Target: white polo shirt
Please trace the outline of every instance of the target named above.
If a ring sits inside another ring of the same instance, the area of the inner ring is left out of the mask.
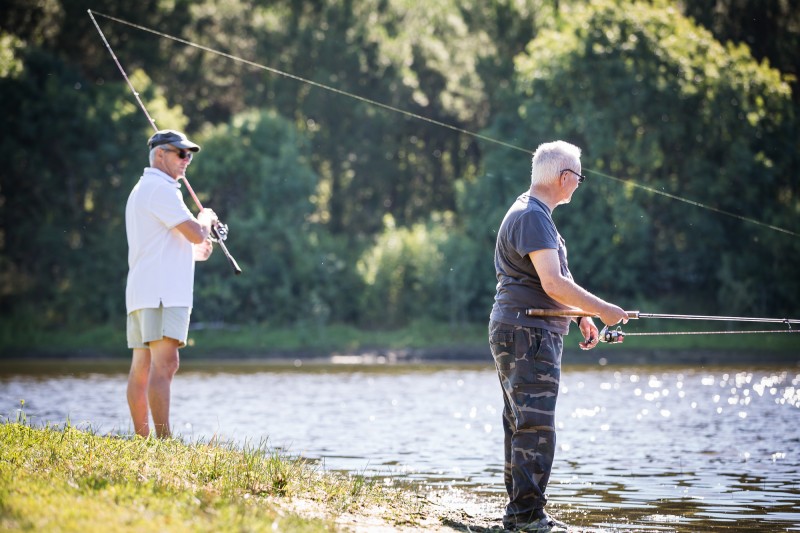
[[[193,307],[194,266],[193,245],[175,227],[193,216],[183,201],[178,180],[155,168],[147,167],[139,181],[130,193],[126,207],[126,230],[129,249],[128,259],[129,267],[126,290],[126,304],[128,313],[145,308],[157,308],[162,304],[166,307]]]

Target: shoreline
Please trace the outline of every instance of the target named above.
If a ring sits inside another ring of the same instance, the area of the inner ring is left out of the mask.
[[[204,350],[197,354],[191,346],[181,350],[181,366],[183,370],[199,369],[221,365],[229,367],[253,368],[257,367],[306,369],[315,367],[358,368],[410,367],[445,368],[453,366],[494,368],[488,347],[467,346],[449,347],[398,349],[384,348],[349,350],[280,350],[266,351],[244,350],[216,351]],[[777,350],[754,351],[750,349],[733,350],[727,349],[629,349],[618,350],[613,346],[604,346],[588,351],[564,348],[562,367],[679,366],[769,366],[800,367],[800,352]],[[127,352],[112,354],[94,350],[18,350],[0,352],[0,373],[14,369],[38,367],[39,370],[54,369],[63,365],[70,367],[117,367],[128,364],[130,357]]]

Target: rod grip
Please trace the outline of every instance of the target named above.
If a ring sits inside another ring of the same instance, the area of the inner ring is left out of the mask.
[[[235,275],[240,275],[242,271],[237,262],[227,248],[224,242],[224,239],[220,238],[219,232],[215,226],[212,228],[212,232],[217,239],[217,243],[234,271]]]
[[[596,316],[595,314],[578,309],[538,309],[530,308],[525,311],[527,316],[536,317],[592,317]]]
[[[525,315],[532,317],[598,317],[596,314],[578,309],[538,309],[530,308],[525,311]],[[629,319],[636,319],[640,318],[640,311],[636,310],[631,311],[626,311]]]

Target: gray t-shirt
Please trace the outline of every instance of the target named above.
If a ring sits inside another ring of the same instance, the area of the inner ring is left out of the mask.
[[[492,320],[508,324],[540,328],[564,335],[569,331],[570,317],[528,317],[524,311],[529,308],[552,309],[568,308],[547,295],[542,286],[541,281],[528,254],[543,249],[554,249],[558,251],[562,275],[572,279],[568,267],[566,246],[552,219],[550,209],[543,203],[526,192],[518,197],[506,214],[498,231],[495,253],[495,268],[498,281],[494,305],[490,316]]]

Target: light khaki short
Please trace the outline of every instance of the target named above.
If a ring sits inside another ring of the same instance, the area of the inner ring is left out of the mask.
[[[135,349],[141,349],[148,348],[149,343],[166,337],[178,340],[182,348],[187,343],[191,309],[187,307],[174,307],[166,308],[162,306],[158,308],[147,308],[134,311],[127,316],[127,336],[128,348]]]

